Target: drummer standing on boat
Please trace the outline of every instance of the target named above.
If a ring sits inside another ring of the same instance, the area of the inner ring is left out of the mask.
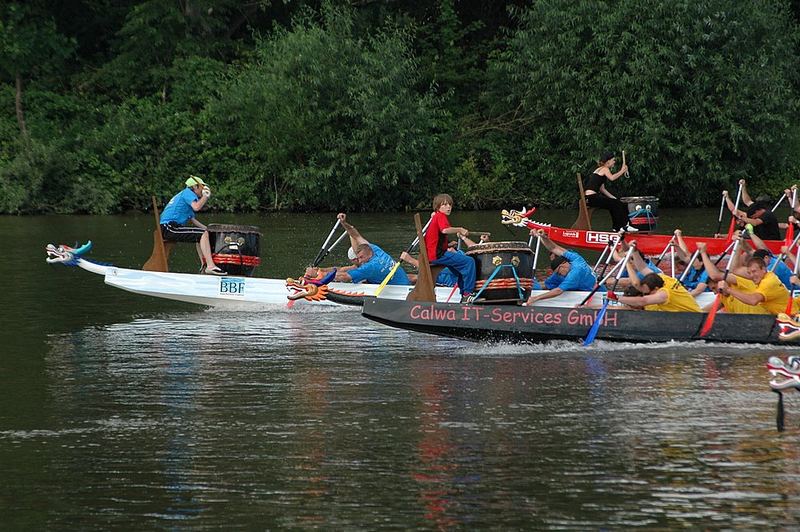
[[[209,234],[206,226],[197,220],[195,213],[200,211],[206,204],[211,195],[211,190],[200,177],[190,175],[185,182],[186,188],[177,194],[168,202],[159,219],[163,240],[178,242],[190,242],[196,244],[196,248],[202,264],[201,272],[214,275],[226,275],[226,273],[214,263],[211,252]],[[186,225],[190,220],[193,226]]]
[[[614,173],[610,170],[614,167],[616,161],[613,153],[606,151],[597,163],[598,167],[588,177],[584,186],[585,197],[588,207],[607,209],[611,215],[612,221],[612,231],[616,232],[622,230],[629,232],[636,232],[639,230],[629,225],[627,205],[618,199],[606,189],[605,184],[609,181],[615,181],[628,171],[627,164],[623,164],[618,172]]]

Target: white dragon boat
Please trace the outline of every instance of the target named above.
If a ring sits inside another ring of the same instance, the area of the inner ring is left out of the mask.
[[[91,248],[91,241],[77,248],[61,245],[48,244],[46,250],[48,263],[76,267],[101,276],[106,284],[133,293],[231,310],[252,310],[266,306],[279,306],[294,309],[304,309],[336,305],[359,309],[367,297],[373,296],[380,285],[332,282],[318,285],[303,279],[276,279],[241,276],[217,276],[197,274],[149,271],[119,267],[100,263],[84,258]],[[566,292],[559,297],[547,300],[547,306],[570,308],[580,305],[589,292]],[[380,295],[381,299],[405,300],[414,286],[387,285]],[[450,287],[435,287],[436,301],[444,303],[461,301],[459,289]],[[601,305],[602,293],[597,293],[589,303]],[[708,293],[708,303],[713,299],[713,294]],[[545,293],[534,289],[533,294]],[[701,298],[699,304],[705,304],[705,300]]]

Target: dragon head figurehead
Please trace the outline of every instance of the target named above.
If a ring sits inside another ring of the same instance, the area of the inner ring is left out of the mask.
[[[800,340],[800,321],[797,316],[792,317],[784,313],[777,314],[776,320],[779,332],[778,337],[781,341],[795,341]]]
[[[533,206],[530,210],[524,207],[518,211],[516,210],[510,210],[503,209],[501,212],[501,222],[505,225],[513,225],[523,227],[525,227],[526,222],[530,221],[529,217],[533,215],[538,208]]]
[[[336,270],[334,270],[322,277],[314,278],[301,277],[296,279],[287,277],[286,286],[290,293],[286,296],[289,300],[293,300],[305,299],[309,301],[319,301],[327,299],[328,288],[327,284],[335,278]]]
[[[774,377],[769,383],[771,388],[776,391],[794,388],[800,389],[800,356],[791,356],[785,361],[778,357],[774,356],[768,359],[766,366],[771,376]]]
[[[56,246],[52,244],[48,244],[46,247],[46,251],[47,255],[46,262],[51,264],[56,263],[72,266],[76,265],[81,257],[91,249],[92,245],[91,241],[88,242],[76,248],[71,247],[63,244]]]

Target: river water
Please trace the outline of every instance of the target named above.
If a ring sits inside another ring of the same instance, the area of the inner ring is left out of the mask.
[[[150,255],[152,219],[149,215],[107,216],[0,217],[8,251],[0,265],[3,283],[0,383],[0,514],[3,529],[400,529],[764,528],[795,528],[800,525],[800,394],[786,394],[786,431],[776,431],[776,395],[769,390],[766,358],[800,354],[795,348],[710,344],[627,345],[598,342],[588,349],[567,341],[536,346],[484,345],[396,330],[367,321],[350,309],[290,310],[282,307],[253,312],[224,312],[127,293],[107,286],[89,272],[44,263],[45,244],[95,242],[90,258],[136,268]],[[259,216],[205,215],[205,221],[259,225],[263,232],[261,277],[297,276],[316,253],[334,221],[331,214]],[[413,237],[410,214],[352,215],[352,221],[370,238],[397,254]],[[511,233],[500,226],[497,212],[453,212],[453,223],[493,233],[493,240],[528,240],[524,232]],[[712,210],[662,212],[661,227],[668,230],[681,223],[686,233],[713,232],[718,222]],[[198,259],[187,245],[174,255],[173,269],[192,272]],[[550,212],[541,217],[563,225],[569,213]],[[343,263],[344,245],[334,257]]]

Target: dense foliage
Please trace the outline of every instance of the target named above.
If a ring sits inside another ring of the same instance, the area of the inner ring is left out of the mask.
[[[535,201],[568,206],[576,201],[575,174],[591,171],[594,157],[608,149],[627,152],[632,179],[612,186],[619,193],[660,195],[663,204],[695,205],[715,203],[721,190],[746,177],[754,194],[775,194],[800,176],[800,47],[797,0],[574,1],[488,2],[446,0],[344,1],[264,0],[243,3],[233,0],[66,0],[62,2],[31,0],[0,3],[0,213],[67,212],[106,213],[148,208],[151,193],[163,202],[176,192],[189,172],[205,176],[215,190],[210,207],[225,210],[376,210],[427,206],[433,193],[448,190],[463,208],[517,207]]]

